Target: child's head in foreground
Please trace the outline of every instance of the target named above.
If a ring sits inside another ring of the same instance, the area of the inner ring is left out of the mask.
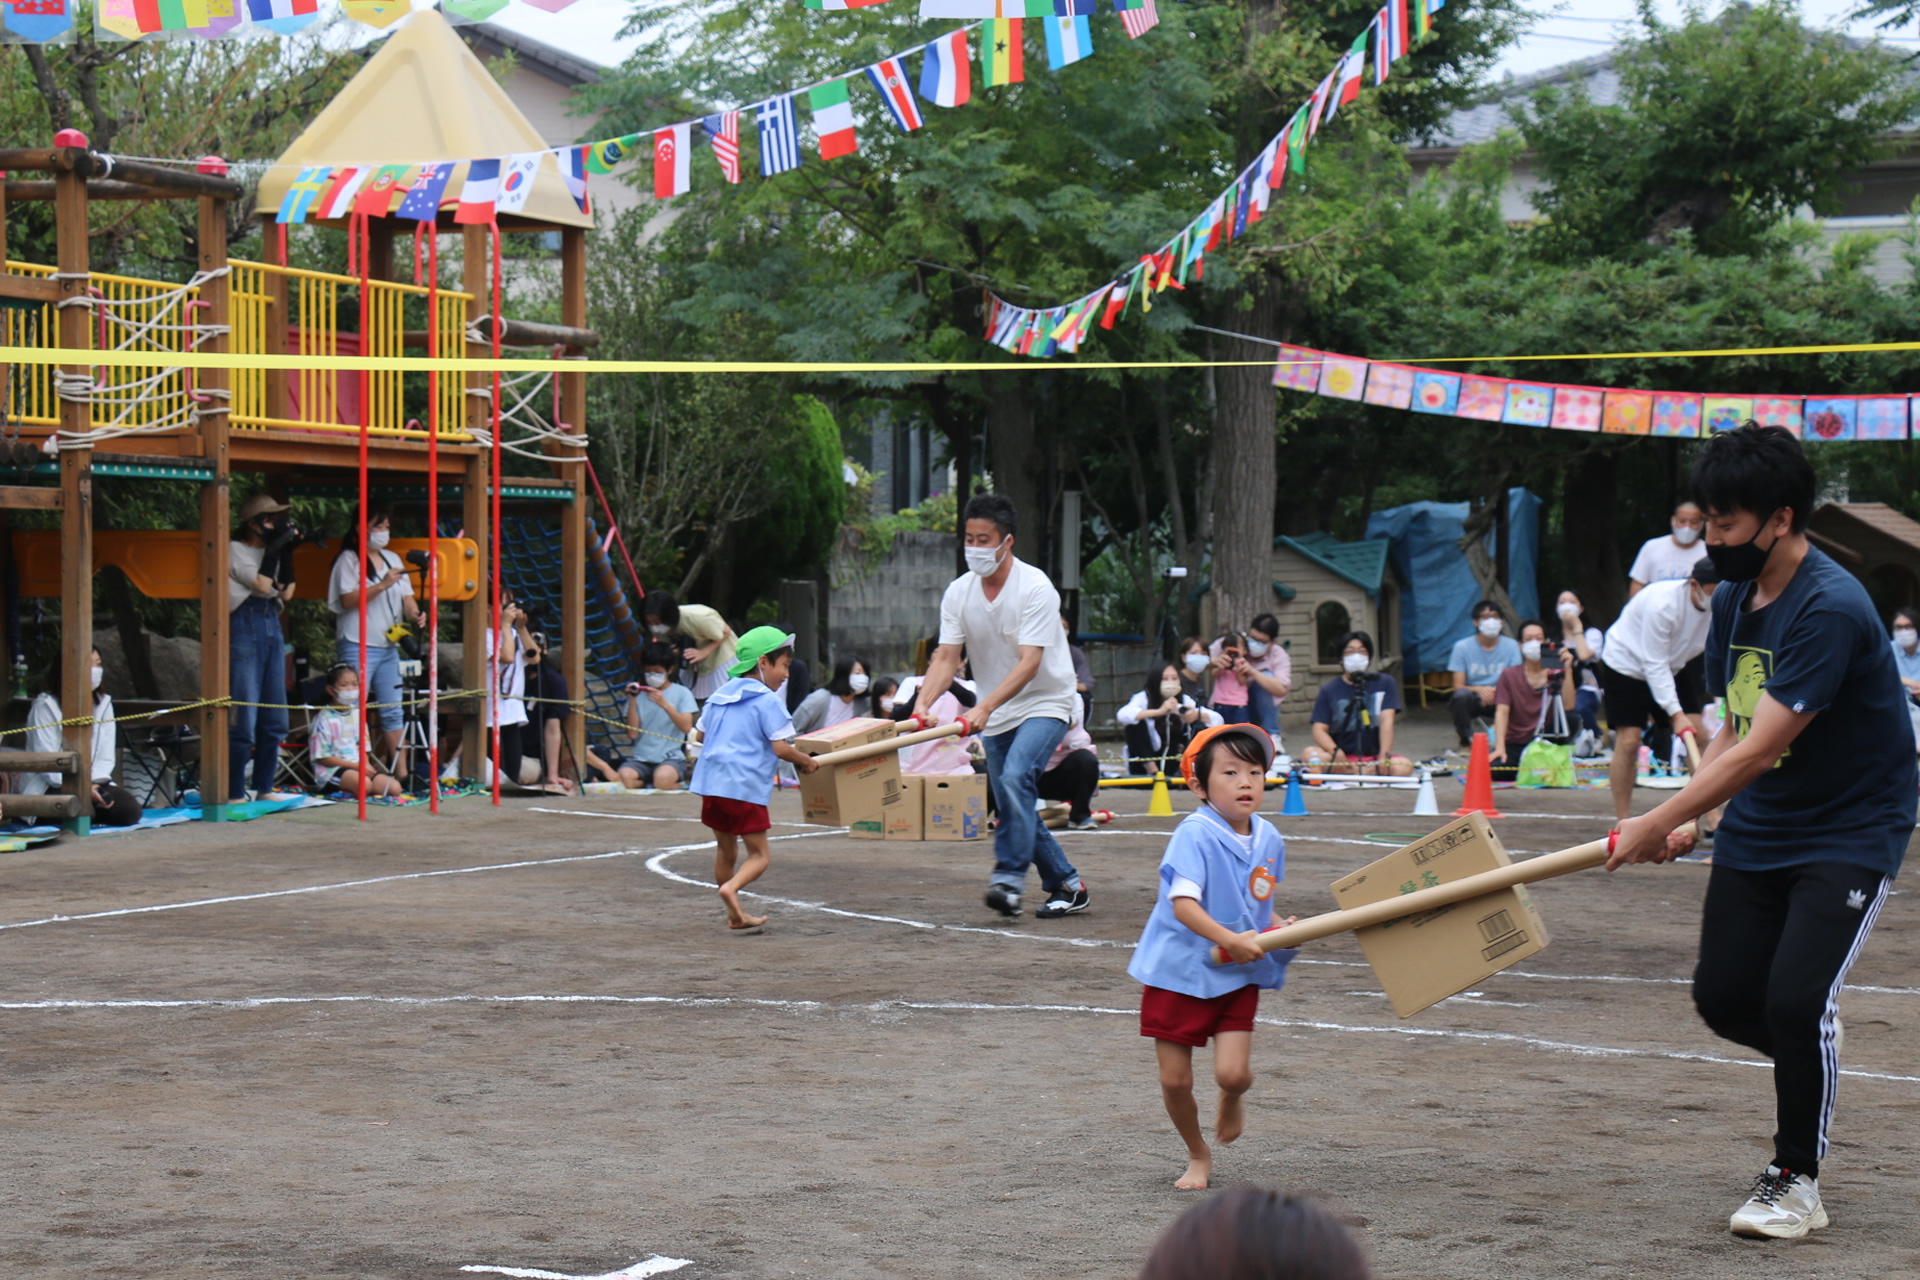
[[[1348,1229],[1317,1201],[1283,1192],[1236,1186],[1216,1193],[1182,1214],[1159,1239],[1140,1274],[1140,1280],[1369,1280],[1371,1274],[1363,1250]]]
[[[1224,816],[1248,818],[1258,811],[1264,791],[1266,770],[1272,763],[1272,741],[1259,726],[1243,725],[1218,726],[1197,734],[1191,747],[1191,766],[1185,770],[1189,789]]]

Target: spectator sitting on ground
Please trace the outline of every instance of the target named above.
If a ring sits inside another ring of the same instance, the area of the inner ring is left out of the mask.
[[[523,744],[530,747],[537,741],[542,751],[544,778],[543,789],[554,794],[572,794],[576,788],[573,780],[563,776],[560,763],[567,721],[572,711],[566,681],[556,662],[550,661],[548,642],[544,632],[531,632],[532,647],[525,656],[525,683],[530,692],[527,699],[529,716],[528,731],[533,736]]]
[[[406,753],[400,750],[403,717],[399,650],[388,632],[398,624],[420,625],[422,616],[405,562],[388,548],[391,531],[390,515],[384,505],[369,506],[365,519],[371,551],[363,558],[359,544],[360,518],[357,510],[330,573],[328,604],[335,617],[336,653],[338,660],[366,670],[370,690],[368,718],[380,755],[395,762],[395,773],[404,780],[407,773]],[[366,605],[366,655],[359,653],[362,603]]]
[[[1161,1236],[1146,1260],[1139,1280],[1369,1280],[1372,1274],[1358,1240],[1320,1203],[1288,1193],[1243,1186],[1221,1190],[1184,1212]]]
[[[1245,632],[1248,669],[1248,702],[1252,723],[1258,724],[1274,739],[1276,752],[1282,751],[1278,709],[1290,690],[1292,676],[1290,655],[1279,642],[1279,622],[1272,613],[1262,613],[1254,618]]]
[[[1574,755],[1584,757],[1598,752],[1601,739],[1597,715],[1601,704],[1601,693],[1596,671],[1604,645],[1603,632],[1585,623],[1583,603],[1575,592],[1568,590],[1560,593],[1555,607],[1563,633],[1561,647],[1569,667],[1577,671],[1575,711],[1582,733],[1589,736],[1577,745],[1589,747],[1586,751],[1576,749]]]
[[[1494,777],[1510,780],[1527,745],[1543,733],[1552,733],[1557,726],[1548,699],[1558,697],[1564,710],[1573,711],[1576,701],[1573,685],[1547,643],[1544,624],[1528,618],[1520,627],[1521,665],[1502,671],[1496,683],[1496,713],[1491,760],[1497,767]]]
[[[917,775],[961,775],[976,772],[973,757],[960,739],[949,737],[926,742],[903,750],[899,753],[901,773]],[[963,709],[974,705],[977,699],[977,687],[970,681],[957,676],[944,694],[927,709],[935,724],[949,724],[959,718]],[[909,676],[896,686],[891,719],[903,721],[911,717],[921,677]]]
[[[881,677],[872,685],[873,716],[885,719],[893,719],[896,702],[896,695],[900,682],[892,677]]]
[[[1091,696],[1096,684],[1088,657],[1083,648],[1074,643],[1074,623],[1064,606],[1060,614],[1062,624],[1068,638],[1068,649],[1074,674],[1075,686],[1081,710],[1082,722],[1090,713]]]
[[[685,740],[694,723],[697,704],[689,688],[671,680],[671,673],[678,664],[678,655],[670,643],[655,641],[648,643],[642,654],[643,682],[629,684],[626,723],[634,735],[627,755],[616,763],[618,778],[626,787],[670,791],[679,789],[691,776],[692,768],[685,755]]]
[[[1091,803],[1099,786],[1099,763],[1093,741],[1079,720],[1075,719],[1070,724],[1040,777],[1037,794],[1039,798],[1067,803],[1070,807],[1067,829],[1075,831],[1094,830],[1097,824],[1093,821]]]
[[[1463,638],[1454,645],[1449,664],[1453,685],[1449,705],[1460,748],[1471,747],[1475,718],[1494,707],[1494,687],[1501,672],[1521,663],[1519,644],[1503,633],[1504,624],[1499,606],[1490,600],[1480,600],[1471,611],[1476,633]]]
[[[1705,517],[1699,506],[1691,501],[1683,501],[1676,506],[1670,520],[1670,534],[1649,539],[1641,546],[1629,570],[1629,598],[1655,582],[1686,579],[1697,562],[1706,557],[1706,547],[1701,541]]]
[[[309,737],[309,755],[317,792],[336,790],[358,795],[362,739],[358,731],[361,688],[356,668],[344,662],[335,664],[325,675],[329,704],[312,716]],[[366,753],[367,765],[366,793],[369,798],[398,797],[405,793],[401,781],[383,769],[370,746]]]
[[[1224,722],[1218,713],[1199,705],[1185,689],[1179,674],[1180,668],[1168,662],[1149,667],[1143,688],[1118,710],[1115,718],[1124,728],[1129,773],[1143,776],[1166,770],[1169,761],[1178,761],[1194,731]]]
[[[94,723],[91,731],[92,821],[104,826],[133,826],[140,821],[144,811],[138,799],[112,781],[117,759],[117,725],[112,699],[101,690],[103,667],[98,650],[91,651],[91,681]],[[64,679],[63,657],[58,649],[46,673],[46,689],[34,699],[29,711],[26,749],[35,752],[58,752],[64,750],[60,722],[65,718],[59,701]],[[66,783],[61,774],[46,772],[16,774],[15,790],[21,795],[40,795],[59,791]]]
[[[1211,662],[1211,706],[1221,716],[1223,724],[1251,723],[1248,686],[1251,682],[1251,668],[1247,660],[1246,640],[1240,633],[1229,631],[1215,639],[1209,647]]]
[[[1389,673],[1369,671],[1373,656],[1373,640],[1366,631],[1350,631],[1340,641],[1343,674],[1327,681],[1317,693],[1311,716],[1314,743],[1302,756],[1303,765],[1332,772],[1405,777],[1413,772],[1411,760],[1392,752],[1396,717],[1402,706],[1397,680]]]
[[[1920,746],[1920,613],[1904,608],[1894,613],[1892,621],[1892,643],[1894,659],[1899,677],[1908,697],[1908,710],[1915,729],[1916,744]]]
[[[1183,694],[1202,706],[1210,702],[1207,677],[1213,662],[1206,643],[1197,636],[1189,635],[1180,641],[1176,654]]]
[[[842,656],[836,663],[829,685],[813,690],[792,714],[793,725],[797,735],[813,733],[868,714],[871,677],[868,665],[864,659],[856,656]]]

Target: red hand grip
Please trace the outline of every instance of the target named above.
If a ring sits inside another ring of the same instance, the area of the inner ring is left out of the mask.
[[[1617,828],[1609,831],[1607,846],[1607,854],[1610,859],[1615,851],[1620,833]]]

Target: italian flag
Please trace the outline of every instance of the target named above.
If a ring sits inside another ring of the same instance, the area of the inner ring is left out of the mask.
[[[819,151],[823,160],[854,153],[858,147],[846,80],[837,79],[809,89],[809,101],[818,138]]]

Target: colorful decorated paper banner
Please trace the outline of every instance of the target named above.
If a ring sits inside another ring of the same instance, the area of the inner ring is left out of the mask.
[[[1920,439],[1920,395],[1741,396],[1578,386],[1455,373],[1384,363],[1293,345],[1281,345],[1272,384],[1283,389],[1419,413],[1553,429],[1684,438],[1730,430],[1751,419],[1817,442]]]

